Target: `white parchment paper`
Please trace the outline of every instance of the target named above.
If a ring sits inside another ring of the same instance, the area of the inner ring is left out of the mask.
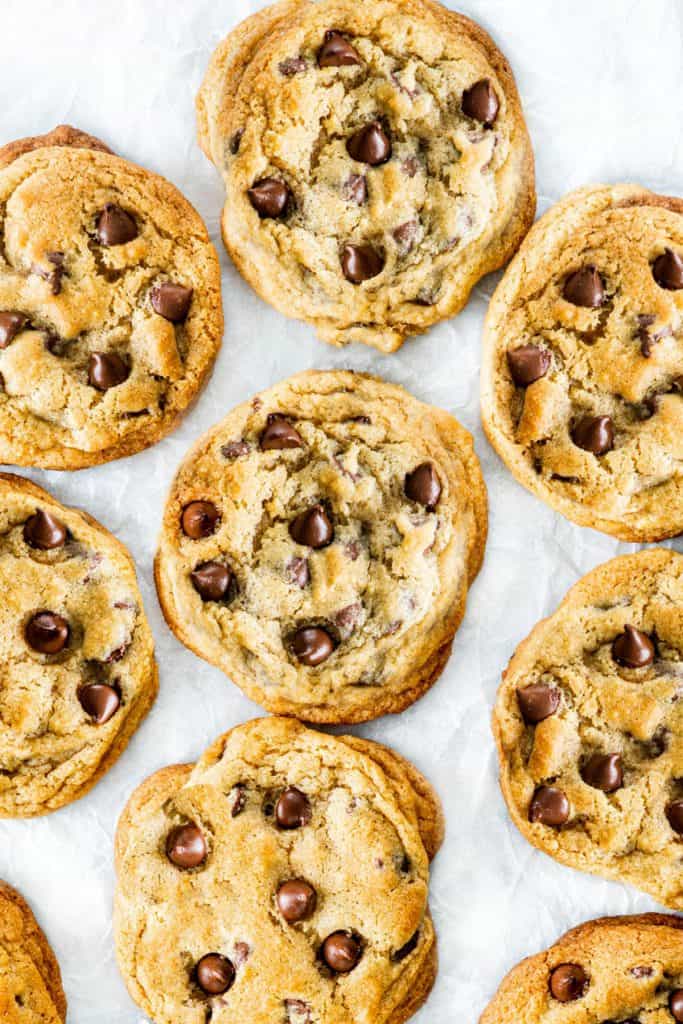
[[[316,340],[310,327],[286,320],[259,300],[233,269],[220,244],[221,183],[195,144],[193,100],[214,44],[242,18],[265,4],[258,0],[0,0],[0,141],[42,132],[67,121],[103,138],[117,152],[170,178],[200,210],[221,253],[226,321],[224,345],[213,378],[194,410],[174,435],[137,457],[77,474],[23,471],[66,503],[85,507],[128,545],[136,560],[143,594],[155,634],[161,673],[159,702],[115,768],[81,802],[40,820],[0,822],[0,876],[19,887],[31,902],[60,959],[73,1024],[141,1024],[143,1017],[125,993],[114,960],[110,911],[113,891],[112,840],[117,817],[132,788],[161,765],[194,759],[220,732],[260,713],[223,675],[184,649],[165,627],[156,598],[151,569],[162,508],[173,473],[191,442],[241,400],[294,372],[310,367],[345,367],[376,372],[455,414],[475,434],[490,493],[491,531],[484,570],[470,594],[469,610],[447,670],[432,691],[408,712],[357,730],[392,745],[422,768],[440,791],[448,817],[448,840],[433,869],[432,905],[440,937],[441,969],[432,998],[414,1021],[474,1023],[505,972],[523,956],[547,946],[565,929],[594,916],[654,909],[653,902],[629,887],[590,878],[556,864],[526,844],[509,821],[499,792],[489,716],[499,676],[517,644],[581,574],[628,547],[567,522],[517,485],[484,441],[478,415],[479,346],[483,315],[497,279],[484,279],[460,317],[386,357],[359,346],[337,351]],[[636,181],[662,191],[683,194],[683,1],[675,0],[463,0],[458,8],[481,22],[504,50],[516,74],[536,150],[540,211],[574,187],[587,182]]]

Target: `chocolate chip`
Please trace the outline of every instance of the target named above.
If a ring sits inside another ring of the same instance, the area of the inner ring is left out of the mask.
[[[250,946],[244,942],[235,942],[233,961],[236,967],[243,966],[249,958],[251,951]]]
[[[359,941],[352,935],[343,931],[338,931],[327,937],[322,946],[321,953],[322,958],[329,968],[336,973],[346,974],[352,971],[361,959],[362,951]]]
[[[268,414],[266,429],[261,433],[260,446],[262,451],[274,450],[295,449],[303,446],[303,441],[299,433],[287,418],[280,414]]]
[[[280,218],[286,211],[291,194],[289,187],[283,182],[274,178],[265,178],[256,182],[247,192],[251,204],[261,218]]]
[[[655,649],[653,642],[647,634],[630,625],[626,625],[623,633],[616,638],[612,646],[612,657],[620,664],[626,667],[635,669],[648,666],[654,661]]]
[[[24,540],[30,547],[45,551],[59,548],[63,546],[67,538],[67,529],[60,521],[49,512],[38,508],[36,513],[28,518],[24,524],[23,533]]]
[[[327,631],[319,627],[303,627],[294,634],[291,642],[292,652],[300,663],[309,667],[316,667],[326,661],[334,651],[334,642]]]
[[[434,511],[439,501],[442,490],[440,481],[433,464],[428,462],[422,464],[406,475],[404,485],[404,492],[409,499],[426,507],[428,511]]]
[[[399,226],[392,232],[392,236],[396,242],[400,255],[405,256],[412,250],[419,236],[419,222],[416,220],[411,220]]]
[[[53,295],[58,295],[61,291],[62,279],[65,273],[65,265],[64,267],[65,256],[63,252],[51,252],[46,254],[46,258],[52,265],[52,269],[46,269],[35,263],[32,267],[32,272],[36,274],[45,280],[50,284]]]
[[[310,579],[310,571],[307,559],[294,557],[287,564],[286,569],[288,580],[302,588],[306,587]]]
[[[238,817],[242,812],[246,806],[247,794],[247,790],[245,785],[241,783],[238,783],[231,792],[233,800],[231,811],[231,817],[234,818]]]
[[[11,311],[0,312],[0,349],[6,349],[18,333],[23,330],[28,322],[28,317],[20,313]]]
[[[360,58],[358,52],[342,34],[335,30],[328,30],[325,34],[324,41],[318,53],[317,59],[319,68],[350,66],[360,64]]]
[[[528,685],[522,688],[517,689],[517,698],[520,710],[525,721],[529,724],[536,724],[555,714],[559,707],[561,698],[560,692],[557,688],[538,683]]]
[[[91,386],[101,391],[106,391],[123,383],[129,377],[129,370],[123,359],[115,353],[102,353],[96,352],[91,354],[88,366],[88,381]]]
[[[666,808],[666,816],[673,831],[680,835],[683,835],[683,800],[677,800],[669,803]]]
[[[631,968],[630,972],[633,977],[638,978],[651,977],[654,972],[653,968],[648,965],[638,965]]]
[[[592,755],[583,767],[581,774],[587,785],[607,793],[615,792],[623,786],[623,770],[621,757],[617,752],[605,755],[597,754]]]
[[[526,387],[545,376],[551,366],[551,356],[549,351],[535,345],[524,345],[507,352],[507,360],[511,375],[515,384],[521,387]]]
[[[487,127],[491,127],[496,120],[499,110],[499,101],[490,79],[483,79],[477,82],[463,93],[461,106],[464,114],[469,117],[482,123]]]
[[[275,816],[277,824],[282,830],[293,830],[307,825],[311,822],[312,812],[310,802],[307,796],[295,787],[288,787],[281,793],[275,808]]]
[[[286,1017],[288,1024],[310,1024],[311,1016],[311,1006],[307,1002],[297,999],[285,999],[284,1002]]]
[[[177,283],[165,282],[156,286],[151,290],[150,299],[153,308],[159,315],[173,323],[183,322],[187,318],[193,295],[193,289]]]
[[[343,186],[343,195],[346,200],[354,202],[360,206],[366,204],[368,193],[367,184],[367,180],[363,175],[351,174]]]
[[[678,989],[671,992],[669,999],[669,1005],[670,1011],[675,1020],[679,1022],[683,1022],[683,989]]]
[[[41,611],[33,616],[25,626],[25,639],[29,646],[34,650],[44,654],[58,654],[67,646],[70,635],[70,629],[66,620],[59,615],[48,611]]]
[[[230,989],[235,979],[235,970],[233,964],[228,958],[216,953],[210,953],[201,958],[195,967],[195,974],[198,985],[207,995],[222,995]]]
[[[533,823],[537,822],[549,826],[559,826],[564,824],[568,821],[570,813],[570,807],[568,799],[564,792],[554,787],[548,786],[540,786],[536,790],[531,801],[529,809],[529,821]]]
[[[306,60],[302,56],[288,58],[279,63],[278,68],[281,74],[285,77],[292,77],[307,70],[308,66]]]
[[[378,166],[388,161],[392,154],[392,145],[390,139],[379,122],[375,121],[366,125],[347,140],[347,151],[354,160],[373,166]]]
[[[353,284],[360,284],[379,275],[384,268],[385,260],[372,246],[367,244],[362,245],[346,244],[343,250],[341,258],[342,271],[346,279]]]
[[[348,638],[356,629],[361,619],[363,610],[362,606],[359,602],[355,602],[341,609],[333,615],[333,621],[340,631],[343,638]]]
[[[614,443],[614,428],[612,419],[608,416],[599,416],[595,417],[585,417],[573,428],[572,439],[577,446],[596,455],[602,455],[612,450]]]
[[[100,213],[97,220],[96,231],[96,238],[101,245],[109,247],[124,244],[134,239],[138,236],[137,224],[133,216],[116,204],[108,203]]]
[[[206,860],[208,849],[205,838],[200,828],[195,823],[191,822],[175,827],[169,832],[166,842],[166,854],[169,860],[176,866],[182,869],[190,869],[198,867]]]
[[[312,916],[316,908],[317,898],[315,889],[306,882],[301,880],[292,880],[281,884],[277,894],[277,903],[281,914],[288,923],[295,923],[306,920]]]
[[[193,570],[190,575],[191,581],[195,590],[205,602],[213,601],[214,602],[223,600],[228,594],[233,577],[231,570],[223,563],[211,561],[202,563]]]
[[[196,540],[211,536],[215,531],[220,519],[220,515],[217,508],[211,501],[192,501],[184,507],[181,518],[182,531],[190,538]]]
[[[302,545],[315,549],[319,549],[329,545],[334,540],[334,528],[322,504],[317,504],[299,514],[290,524],[289,532],[293,540]]]
[[[549,986],[552,996],[557,1000],[564,1003],[574,1001],[583,996],[588,988],[589,980],[585,970],[578,964],[569,963],[560,965],[551,972]]]
[[[419,942],[420,932],[418,929],[405,945],[392,954],[391,959],[394,962],[401,962],[407,958],[415,949]]]
[[[251,449],[249,444],[243,440],[234,440],[223,445],[220,450],[223,457],[232,461],[238,458],[248,455]]]
[[[563,292],[564,298],[574,305],[587,308],[598,308],[602,306],[605,300],[604,285],[601,276],[594,265],[587,265],[569,275],[565,282]]]
[[[245,131],[241,129],[236,132],[232,136],[229,143],[230,153],[233,155],[237,155],[239,152],[242,139]]]
[[[657,257],[653,264],[652,269],[653,277],[659,286],[668,290],[679,290],[683,288],[683,260],[680,255],[667,248],[664,253]]]
[[[78,700],[86,714],[98,725],[102,725],[109,721],[120,707],[121,701],[120,691],[113,686],[101,683],[94,683],[89,685],[81,687],[78,692]]]

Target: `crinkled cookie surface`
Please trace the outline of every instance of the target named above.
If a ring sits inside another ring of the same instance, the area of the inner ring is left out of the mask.
[[[180,639],[198,654],[218,666],[253,699],[273,712],[292,714],[310,721],[361,721],[407,707],[433,683],[443,669],[464,610],[467,591],[481,564],[487,529],[486,492],[470,435],[447,413],[420,403],[401,388],[355,372],[311,372],[294,376],[236,409],[197,443],[180,468],[167,505],[156,566],[157,586],[166,618]]]
[[[494,730],[499,748],[502,789],[514,822],[530,842],[566,865],[636,885],[670,908],[683,909],[683,701],[683,555],[668,550],[652,549],[614,559],[592,571],[571,589],[556,612],[538,625],[519,647],[504,674],[494,713]]]
[[[214,744],[195,765],[164,768],[138,788],[124,812],[117,833],[118,886],[115,909],[115,932],[119,964],[133,998],[156,1024],[222,1024],[243,1019],[256,1024],[401,1024],[426,999],[436,973],[436,941],[428,907],[429,860],[441,843],[443,826],[439,804],[429,785],[414,768],[386,748],[364,740],[318,734],[291,720],[270,718],[237,727]]]
[[[0,882],[0,1018],[4,1024],[63,1024],[66,1018],[66,1001],[62,987],[59,966],[49,945],[30,909],[21,896],[4,882]]]
[[[224,241],[238,268],[262,297],[284,313],[312,322],[323,339],[336,345],[358,340],[390,352],[407,338],[460,311],[477,279],[509,260],[533,220],[535,205],[533,157],[514,80],[505,58],[478,25],[430,0],[322,0],[284,0],[240,24],[215,51],[197,102],[200,145],[224,176],[227,194],[223,218]]]
[[[656,195],[636,185],[582,188],[557,204],[533,227],[493,296],[486,321],[482,378],[482,413],[487,436],[518,480],[542,499],[580,525],[591,526],[628,541],[653,541],[678,534],[683,528],[683,398],[680,393],[683,376],[683,200]]]

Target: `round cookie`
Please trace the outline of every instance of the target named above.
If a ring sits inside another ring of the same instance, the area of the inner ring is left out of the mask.
[[[221,668],[251,698],[270,711],[316,722],[360,722],[408,707],[435,682],[447,662],[455,632],[464,614],[467,591],[482,562],[487,526],[486,490],[470,436],[449,414],[419,402],[401,388],[366,375],[339,371],[313,371],[294,376],[235,409],[192,448],[179,470],[167,504],[156,563],[157,588],[166,619],[180,640],[202,657]]]
[[[683,910],[682,840],[683,836],[683,705],[680,699],[683,674],[683,555],[664,549],[652,549],[616,558],[592,571],[571,589],[555,613],[535,627],[518,648],[504,674],[493,716],[493,727],[499,752],[501,787],[514,822],[528,841],[565,865],[635,885],[668,907]]]
[[[568,932],[547,950],[524,960],[510,971],[480,1019],[480,1024],[507,1024],[512,1021],[522,1024],[550,1024],[560,1019],[568,1024],[617,1021],[627,1024],[643,1021],[672,1024],[683,1019],[683,921],[674,915],[652,914],[606,918],[590,921]]]
[[[52,496],[23,478],[0,473],[0,589],[3,594],[0,623],[0,817],[27,817],[51,812],[82,796],[117,759],[154,701],[157,689],[157,674],[152,635],[146,619],[131,558],[125,548],[97,522],[83,512],[63,507]]]
[[[169,182],[114,155],[101,142],[68,126],[61,126],[45,136],[24,139],[0,149],[0,447],[4,462],[60,469],[78,469],[139,452],[171,431],[202,387],[219,349],[223,326],[218,258],[199,215]]]
[[[29,907],[18,893],[4,882],[0,881],[0,1019],[6,1024],[64,1024],[67,1007],[58,963],[45,936],[36,921]]]
[[[155,1024],[224,1024],[238,1019],[260,1024],[282,1021],[288,1024],[402,1024],[425,1001],[436,976],[436,939],[428,907],[429,863],[443,840],[443,820],[437,796],[416,769],[388,749],[365,740],[319,734],[290,719],[268,718],[241,725],[214,743],[195,765],[166,767],[147,780],[133,795],[119,822],[116,840],[118,885],[115,903],[115,938],[120,969],[133,999]]]
[[[683,477],[678,464],[683,456],[683,349],[680,342],[683,319],[683,200],[656,195],[635,185],[585,187],[567,196],[536,223],[496,290],[486,318],[482,376],[482,417],[489,439],[519,482],[575,523],[596,528],[626,541],[653,541],[676,535],[683,530]]]
[[[390,353],[407,338],[460,311],[478,279],[508,261],[533,221],[535,202],[533,155],[512,72],[504,57],[479,25],[431,0],[284,0],[242,22],[215,50],[197,101],[200,146],[225,178],[226,198],[222,223],[224,242],[239,271],[264,299],[285,314],[313,323],[321,339],[337,345],[357,340]]]

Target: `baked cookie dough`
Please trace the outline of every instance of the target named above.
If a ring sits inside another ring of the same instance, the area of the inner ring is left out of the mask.
[[[482,376],[482,417],[489,440],[520,483],[575,522],[629,541],[653,541],[676,535],[683,530],[683,345],[683,200],[656,195],[636,185],[586,187],[572,193],[550,210],[532,229],[494,294],[486,319]]]
[[[561,1020],[569,1024],[584,1024],[588,1021],[606,1022],[674,1024],[683,1020],[683,920],[672,915],[643,914],[590,921],[568,932],[547,950],[524,960],[509,973],[480,1019],[480,1024],[548,1024]]]
[[[223,1024],[242,1020],[254,1024],[402,1024],[427,998],[436,976],[436,939],[428,907],[429,863],[443,840],[443,820],[437,796],[416,769],[389,749],[366,740],[319,734],[290,719],[268,718],[239,726],[215,742],[195,765],[165,767],[146,781],[133,795],[120,820],[116,840],[118,886],[115,903],[115,938],[120,969],[133,999],[155,1024]]]
[[[499,752],[502,791],[514,821],[527,840],[565,865],[635,885],[668,907],[683,910],[683,703],[680,699],[683,675],[683,555],[664,549],[652,549],[617,558],[597,568],[573,587],[555,613],[539,624],[518,648],[505,672],[492,719]]]
[[[447,413],[419,402],[401,388],[363,374],[313,371],[294,376],[238,407],[191,448],[179,471],[167,504],[156,563],[157,588],[166,619],[180,640],[202,657],[221,668],[251,698],[270,711],[316,722],[359,722],[404,709],[424,693],[442,672],[464,612],[468,588],[481,566],[487,529],[486,491],[470,435]]]
[[[4,882],[0,881],[0,1018],[4,1024],[65,1024],[67,1006],[62,986],[59,966],[45,936],[36,921],[29,907],[18,893]]]
[[[312,323],[323,340],[338,345],[359,341],[391,353],[407,338],[460,311],[478,279],[509,260],[534,219],[535,196],[533,155],[512,72],[503,55],[479,25],[431,0],[283,0],[241,23],[215,50],[197,101],[200,146],[223,175],[227,195],[222,222],[224,242],[239,271],[264,299],[283,313]]]
[[[60,469],[79,469],[138,452],[168,434],[199,392],[219,350],[223,326],[218,258],[199,215],[169,182],[112,154],[102,142],[68,126],[61,126],[47,135],[20,140],[0,149],[0,462]]]
[[[0,817],[28,817],[53,811],[82,796],[118,758],[153,702],[158,687],[152,635],[144,613],[132,560],[124,547],[98,523],[83,512],[65,508],[44,490],[17,476],[0,474],[0,661]]]

